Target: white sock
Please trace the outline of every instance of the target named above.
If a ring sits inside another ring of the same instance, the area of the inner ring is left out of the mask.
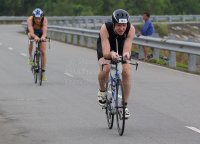
[[[32,61],[33,60],[32,55],[29,55],[29,59]]]

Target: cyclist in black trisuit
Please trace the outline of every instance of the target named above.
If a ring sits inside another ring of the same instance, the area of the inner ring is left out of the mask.
[[[105,83],[107,82],[109,74],[110,69],[109,65],[104,66],[103,71],[101,64],[104,63],[109,63],[109,60],[105,60],[104,58],[108,59],[112,59],[114,60],[118,59],[120,55],[123,56],[123,59],[129,61],[131,54],[132,41],[134,37],[135,33],[135,29],[132,25],[130,21],[130,17],[128,13],[125,10],[119,9],[115,11],[114,11],[112,15],[112,22],[107,22],[103,24],[100,30],[100,35],[97,41],[97,54],[98,60],[100,67],[100,71],[98,74],[98,78],[100,87],[98,91],[98,102],[100,106],[104,106],[106,102],[106,94]],[[123,64],[122,67],[122,81],[124,89],[125,103],[126,108],[125,111],[125,117],[129,119],[130,115],[129,111],[127,107],[128,99],[130,93],[131,85],[130,65],[128,64]],[[116,45],[118,45],[118,50],[116,49]]]

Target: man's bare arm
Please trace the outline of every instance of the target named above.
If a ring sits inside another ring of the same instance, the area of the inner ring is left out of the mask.
[[[30,33],[30,36],[34,38],[37,36],[34,34],[33,24],[32,23],[32,19],[30,18],[27,19],[28,29]]]
[[[107,58],[111,58],[110,48],[110,44],[108,39],[109,37],[108,31],[107,30],[105,24],[103,24],[100,30],[100,34],[102,46],[102,52],[104,57]]]
[[[47,28],[48,22],[46,18],[44,18],[43,22],[42,33],[43,31],[42,37],[46,37],[47,35]]]
[[[131,25],[128,35],[125,41],[124,46],[123,53],[128,52],[129,52],[130,54],[132,45],[132,41],[134,38],[135,34],[135,30],[134,26]]]

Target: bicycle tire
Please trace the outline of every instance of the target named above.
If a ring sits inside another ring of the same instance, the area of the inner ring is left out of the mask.
[[[119,135],[122,136],[124,132],[125,124],[125,109],[124,96],[124,92],[122,83],[120,79],[117,82],[116,87],[116,91],[117,101],[118,105],[116,109],[116,114],[117,126]],[[121,90],[121,93],[119,93],[119,90]]]
[[[39,60],[38,58],[39,68],[39,72],[38,75],[39,73],[38,79],[39,77],[39,83],[41,87],[42,83],[42,53],[40,52],[38,56]]]
[[[37,83],[37,73],[38,67],[37,60],[37,56],[38,55],[34,54],[34,61],[33,59],[34,63],[33,71],[34,77],[34,82]]]
[[[106,94],[107,92],[106,99],[106,115],[108,127],[110,129],[112,129],[114,120],[114,114],[112,114],[112,106],[111,108],[112,100],[112,96],[111,87],[108,81],[106,84]]]

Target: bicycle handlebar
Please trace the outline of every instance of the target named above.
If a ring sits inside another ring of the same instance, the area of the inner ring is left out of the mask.
[[[28,42],[29,40],[29,44],[30,46],[30,42],[34,42],[38,43],[43,42],[50,42],[49,45],[49,50],[50,48],[51,42],[51,38],[50,37],[46,37],[46,41],[41,41],[41,40],[37,42],[31,37],[32,38],[29,38]]]
[[[102,63],[101,67],[102,65],[102,71],[104,66],[104,65],[115,64],[116,66],[116,64],[121,62],[122,64],[126,64],[135,65],[136,67],[136,71],[139,63],[139,62],[134,63],[128,62],[127,63],[125,59],[124,61],[122,56],[119,57],[122,59],[115,60],[111,60],[111,62],[109,63],[104,63],[106,64]],[[130,59],[129,58],[129,60],[130,60]]]

